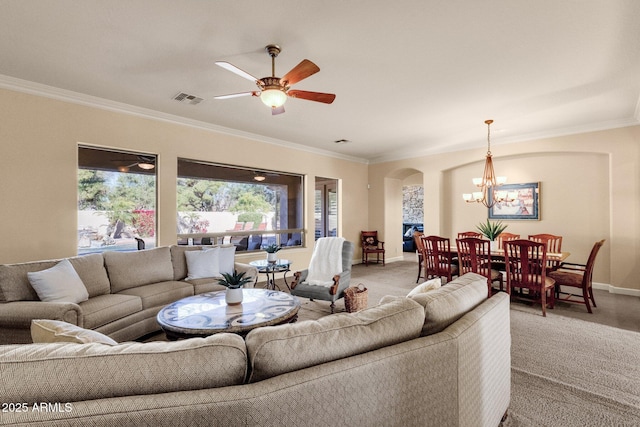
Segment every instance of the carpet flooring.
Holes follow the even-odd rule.
[[[503,424],[504,427],[545,426],[581,427],[588,426],[640,426],[640,333],[574,319],[551,313],[545,318],[536,313],[527,312],[516,306],[511,308],[512,354],[512,392],[509,416]]]
[[[640,324],[640,298],[613,294],[595,289],[595,297],[598,305],[593,314],[587,313],[584,306],[558,302],[555,309],[547,311],[547,317],[542,317],[540,306],[517,302],[511,304],[512,358],[512,393],[509,414],[502,427],[529,427],[548,426],[569,427],[640,426]],[[362,283],[368,288],[369,306],[375,305],[383,295],[405,295],[416,285],[417,265],[415,261],[400,261],[385,265],[353,266],[351,285]],[[303,305],[299,319],[318,318],[329,314],[329,302],[301,300]],[[340,301],[336,303],[336,311],[344,311],[344,303]]]

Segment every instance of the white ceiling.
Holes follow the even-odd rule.
[[[486,119],[494,119],[491,138],[494,145],[543,137],[640,124],[640,0],[395,0],[256,1],[170,0],[0,0],[0,87],[35,91],[200,125],[280,144],[291,144],[369,162],[486,146]],[[213,64],[218,60],[227,61],[260,78],[271,74],[270,59],[263,47],[271,43],[279,44],[283,51],[276,60],[276,75],[282,76],[304,58],[311,59],[322,71],[295,85],[295,89],[336,93],[333,105],[289,98],[285,114],[275,116],[255,97],[215,100],[213,96],[256,89],[254,84]],[[181,104],[171,98],[182,91],[205,99],[198,105]],[[335,145],[341,138],[351,142]]]

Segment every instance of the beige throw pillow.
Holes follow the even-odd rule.
[[[65,259],[54,266],[48,269],[40,271],[27,273],[28,280],[36,292],[41,301],[50,302],[66,302],[79,303],[88,300],[89,296],[87,289],[69,260]]]
[[[424,282],[418,285],[407,294],[407,298],[417,294],[431,291],[437,289],[441,287],[441,278],[435,278]]]
[[[66,322],[46,319],[34,319],[31,323],[31,334],[33,343],[45,343],[66,342],[83,344],[88,343],[100,343],[110,345],[118,345],[116,341],[105,335],[96,331],[85,329]]]

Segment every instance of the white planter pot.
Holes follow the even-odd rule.
[[[278,258],[278,257],[277,253],[267,253],[267,261],[270,262],[276,262]]]
[[[490,251],[494,252],[500,249],[498,245],[498,241],[493,240],[491,241],[490,242]]]
[[[242,303],[243,297],[243,290],[244,289],[240,288],[235,289],[227,288],[225,295],[225,300],[228,306],[229,305],[237,305]]]

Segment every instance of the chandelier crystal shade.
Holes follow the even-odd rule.
[[[488,128],[487,139],[488,146],[484,171],[482,178],[473,178],[472,182],[479,190],[472,193],[467,193],[463,194],[463,199],[468,203],[481,203],[488,208],[493,207],[496,203],[503,202],[511,202],[517,198],[517,194],[513,192],[497,191],[496,188],[506,183],[506,177],[500,176],[496,176],[493,165],[492,156],[490,145],[490,126],[494,120],[485,120]]]

